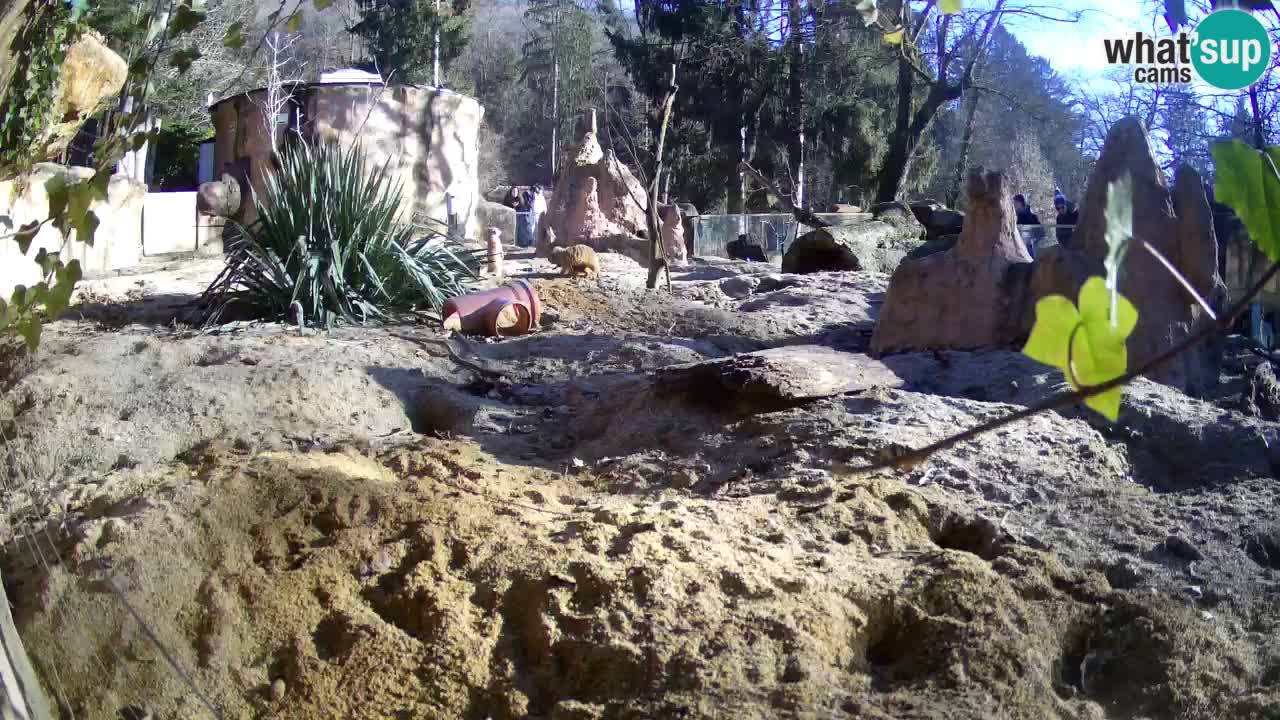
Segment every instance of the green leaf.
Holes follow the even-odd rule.
[[[31,221],[21,226],[14,236],[20,251],[25,256],[38,233],[42,224],[38,221]]]
[[[963,0],[939,0],[938,7],[942,15],[960,15],[963,11]]]
[[[223,41],[224,47],[231,49],[239,49],[243,48],[246,42],[243,34],[243,22],[237,21],[228,26],[224,34]]]
[[[1033,359],[1061,370],[1074,389],[1102,384],[1123,375],[1127,368],[1126,340],[1136,325],[1138,313],[1128,300],[1110,291],[1102,277],[1091,277],[1082,286],[1078,297],[1079,308],[1063,295],[1051,295],[1041,299],[1036,306],[1036,321],[1023,353]],[[1086,398],[1086,405],[1114,422],[1118,417],[1122,389],[1118,387]],[[1113,297],[1115,301],[1115,323],[1111,312]]]
[[[205,21],[206,14],[203,10],[195,9],[187,3],[177,5],[169,25],[169,31],[172,36],[176,37],[191,31]]]
[[[24,339],[29,350],[33,352],[36,351],[39,345],[42,327],[39,319],[32,316],[28,316],[17,323],[16,330]]]
[[[333,5],[333,0],[313,0],[313,5],[317,11],[323,11],[327,9]]]
[[[69,188],[64,175],[55,175],[45,182],[45,190],[49,205],[49,213],[48,218],[57,222],[64,216],[69,200]]]
[[[201,57],[201,53],[198,49],[194,48],[184,48],[174,52],[169,63],[181,73],[187,72],[193,62]]]
[[[1071,333],[1081,320],[1075,305],[1065,295],[1048,295],[1036,303],[1036,321],[1023,352],[1027,356],[1044,364],[1065,370],[1068,359],[1067,340]]]
[[[904,31],[901,27],[895,30],[884,34],[883,38],[885,42],[891,45],[897,46],[902,44],[904,35]]]
[[[301,29],[303,18],[303,11],[299,9],[289,16],[286,22],[286,27],[289,32],[293,33],[297,32]]]
[[[1265,154],[1239,141],[1214,143],[1211,150],[1215,163],[1215,196],[1217,200],[1232,207],[1245,225],[1253,242],[1270,260],[1280,262],[1280,177],[1277,173],[1277,166],[1280,162],[1280,147],[1270,148]]]
[[[1127,299],[1111,291],[1100,277],[1092,277],[1087,280],[1080,290],[1079,307],[1084,330],[1076,334],[1076,344],[1072,349],[1072,359],[1077,380],[1087,385],[1097,385],[1122,376],[1127,370],[1126,340],[1136,325],[1138,317],[1137,311]],[[1118,387],[1085,399],[1087,405],[1113,422],[1118,418],[1122,390]],[[1111,319],[1112,299],[1116,300],[1115,324]]]
[[[99,220],[95,213],[90,209],[95,199],[95,185],[93,181],[77,183],[69,187],[69,195],[67,209],[67,220],[76,233],[76,240],[91,246],[94,240],[94,235],[99,224]]]

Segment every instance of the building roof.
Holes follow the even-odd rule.
[[[373,86],[381,86],[385,85],[383,78],[378,74],[355,68],[342,68],[321,71],[314,80],[305,82],[291,83],[294,87],[304,89],[317,86],[360,85]],[[216,107],[225,101],[265,90],[265,88],[257,88],[228,96],[216,101],[210,101],[206,107],[211,113]],[[454,92],[446,88],[437,88],[433,86],[408,83],[394,83],[397,85],[419,89],[436,90],[447,93]]]

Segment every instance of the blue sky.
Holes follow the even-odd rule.
[[[1045,57],[1061,74],[1086,83],[1107,68],[1102,46],[1103,38],[1130,35],[1139,30],[1150,32],[1153,27],[1162,34],[1168,34],[1168,27],[1138,0],[1074,0],[1063,4],[1074,10],[1083,11],[1080,23],[1057,23],[1035,18],[1010,17],[1005,20],[1006,27],[1020,39],[1031,54]]]

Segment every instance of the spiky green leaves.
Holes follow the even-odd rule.
[[[1113,296],[1102,277],[1091,277],[1081,288],[1077,305],[1062,295],[1049,295],[1036,304],[1036,321],[1023,353],[1033,359],[1062,370],[1074,389],[1099,385],[1124,375],[1127,367],[1126,340],[1136,325],[1138,314],[1133,305],[1122,296],[1115,294],[1114,324],[1111,317]],[[1118,416],[1122,389],[1117,387],[1086,398],[1085,404],[1113,422]]]

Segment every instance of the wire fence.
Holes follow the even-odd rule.
[[[811,229],[800,224],[789,214],[723,214],[698,216],[693,244],[695,256],[710,257],[728,257],[727,244],[746,234],[750,243],[759,245],[771,259],[785,254],[786,249],[797,237]],[[1069,243],[1074,225],[1041,224],[1019,226],[1019,231],[1033,257],[1047,246]],[[852,225],[867,221],[871,216],[867,214],[840,213],[815,215],[834,226]]]
[[[697,218],[694,243],[694,255],[705,257],[728,257],[727,244],[746,234],[750,243],[760,245],[769,258],[780,257],[797,236],[810,229],[799,224],[791,214],[778,213],[774,214],[732,214],[702,215]],[[816,214],[816,216],[834,226],[862,223],[871,216],[867,214],[832,214]]]

